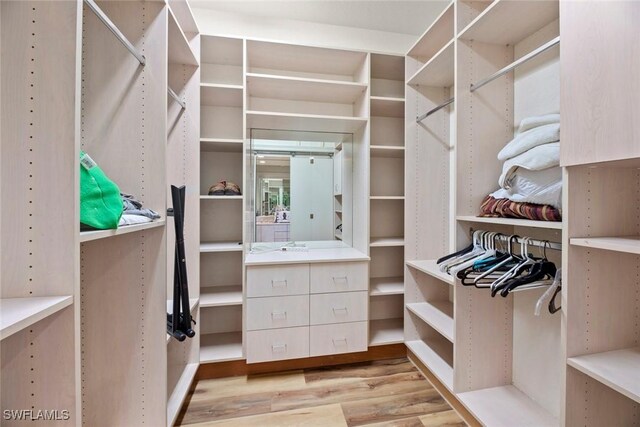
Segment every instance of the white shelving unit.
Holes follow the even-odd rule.
[[[109,230],[104,230],[86,231],[80,232],[80,243],[85,242],[117,236],[125,234],[138,232],[159,227],[164,227],[166,222],[164,219],[159,219],[148,223],[122,226],[117,229]]]
[[[224,333],[214,333],[201,336],[200,363],[221,362],[226,361],[239,360],[244,359],[242,345],[242,332],[228,332]]]
[[[60,296],[58,297],[35,297],[13,298],[4,298],[0,299],[0,341],[38,322],[71,305],[73,301],[73,296]]]
[[[370,308],[369,346],[398,343],[403,341],[402,303],[404,291],[403,262],[404,254],[404,125],[405,105],[404,82],[404,58],[399,56],[371,54],[370,79],[370,142],[368,151],[369,175],[369,253],[371,257],[370,278]]]
[[[407,304],[407,309],[412,312],[417,316],[447,339],[452,342],[454,341],[453,303],[449,301],[430,301],[432,302],[415,303]]]
[[[214,286],[201,288],[200,299],[200,307],[206,308],[207,307],[212,307],[236,305],[242,305],[243,298],[242,293],[242,285],[236,285],[234,286]]]

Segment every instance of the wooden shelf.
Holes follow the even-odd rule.
[[[200,138],[201,146],[201,150],[207,152],[242,152],[244,144],[244,139],[235,139],[213,138]]]
[[[417,260],[413,261],[407,261],[406,264],[411,267],[451,285],[455,283],[454,277],[446,273],[440,271],[437,264],[436,265],[436,260]]]
[[[165,219],[159,219],[152,222],[142,224],[138,224],[122,226],[117,229],[104,230],[86,231],[80,232],[80,243],[106,238],[117,236],[130,233],[138,232],[149,229],[165,226]]]
[[[371,278],[370,281],[369,291],[371,296],[399,295],[404,294],[404,277],[384,277],[382,278]]]
[[[427,62],[431,57],[450,41],[454,38],[454,2],[452,1],[436,19],[433,23],[423,34],[408,52],[407,56],[418,58],[423,62]]]
[[[182,373],[167,402],[167,425],[172,426],[174,425],[183,403],[189,392],[199,366],[199,363],[191,363],[186,365]]]
[[[248,95],[252,97],[298,101],[345,104],[354,104],[366,91],[368,85],[361,83],[333,80],[315,79],[252,73],[247,73],[246,79]]]
[[[243,107],[243,87],[238,85],[216,84],[204,83],[200,85],[201,93],[201,105],[208,106]]]
[[[640,403],[640,347],[626,349],[573,357],[567,359],[567,364],[607,386],[613,389],[636,402]]]
[[[244,196],[240,195],[200,195],[200,200],[242,200]]]
[[[552,229],[556,229],[561,230],[563,222],[541,221],[530,220],[524,219],[502,218],[483,217],[471,216],[458,216],[455,218],[459,221],[467,222],[484,223],[525,227]]]
[[[370,327],[369,338],[370,336],[369,346],[374,346],[391,344],[404,343],[404,333],[403,318],[394,318],[392,319],[386,319],[370,320]]]
[[[243,301],[242,285],[236,285],[234,286],[213,286],[201,288],[200,297],[200,307],[215,307],[224,306],[241,305]]]
[[[73,296],[54,296],[52,297],[35,297],[13,298],[4,298],[0,299],[0,341],[27,327],[65,308],[73,303]]]
[[[446,346],[436,340],[423,341],[423,340],[406,341],[406,346],[449,390],[453,390],[453,369],[451,365],[442,358],[441,354],[447,355],[451,361],[453,357],[453,350],[450,345]]]
[[[431,301],[433,302],[415,303],[407,304],[407,308],[448,340],[453,342],[454,338],[453,304],[449,301]]]
[[[168,0],[168,4],[183,31],[186,33],[194,34],[199,33],[199,30],[190,6],[187,0]]]
[[[405,200],[405,196],[370,196],[370,200]]]
[[[240,252],[243,250],[243,246],[240,242],[234,241],[227,242],[202,242],[200,245],[200,253],[225,252],[233,252],[237,251]]]
[[[459,34],[458,38],[502,45],[514,45],[525,38],[559,17],[559,6],[557,1],[547,1],[527,0],[521,1],[495,0],[464,29]]]
[[[576,238],[570,239],[570,244],[572,245],[605,250],[635,254],[640,256],[640,236],[631,236],[627,237],[610,237]]]
[[[454,40],[451,40],[407,81],[407,85],[419,85],[441,87],[451,87],[454,83]]]
[[[558,426],[560,422],[522,392],[512,385],[471,391],[457,394],[459,400],[483,425],[495,427],[537,427]],[[500,407],[496,409],[496,402],[500,402]]]
[[[168,20],[168,63],[190,65],[198,66],[199,64],[198,60],[191,47],[184,33],[180,27],[175,16],[169,7]]]
[[[363,127],[367,123],[367,119],[362,117],[332,116],[324,115],[302,114],[296,114],[276,112],[247,111],[247,128],[253,128],[283,130],[309,131],[324,132],[335,132],[352,133]]]
[[[385,247],[404,246],[404,237],[371,237],[370,242],[370,247]]]
[[[370,96],[371,110],[370,115],[378,117],[389,117],[404,118],[404,114],[405,98],[399,98],[375,96]]]
[[[370,145],[370,153],[371,157],[386,157],[403,158],[405,151],[405,146]]]
[[[200,336],[200,363],[220,362],[224,361],[239,360],[243,359],[242,338],[242,332],[228,332],[226,333],[219,333],[205,334]]]

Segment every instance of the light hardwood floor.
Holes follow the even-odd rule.
[[[317,426],[321,427],[336,426],[405,427],[466,426],[462,420],[432,386],[413,366],[406,358],[331,367],[293,371],[283,373],[233,377],[199,381],[187,400],[176,425],[247,427]]]

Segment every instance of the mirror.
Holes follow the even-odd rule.
[[[351,224],[345,223],[345,211],[350,212],[351,196],[351,134],[252,129],[251,138],[249,183],[253,182],[252,199],[249,204],[253,218],[252,248],[279,248],[286,244],[299,243],[322,242],[323,247],[351,246]]]

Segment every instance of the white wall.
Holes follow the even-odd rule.
[[[233,37],[241,37],[305,45],[368,51],[378,53],[405,54],[417,39],[418,36],[348,27],[292,20],[244,15],[207,9],[194,8],[193,12],[201,33],[205,35],[213,35]]]

